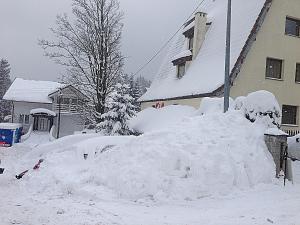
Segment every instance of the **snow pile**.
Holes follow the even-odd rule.
[[[198,115],[202,115],[207,114],[219,112],[220,113],[224,112],[224,98],[212,98],[206,97],[201,100],[201,102],[200,107],[197,113]],[[234,102],[233,99],[230,98],[229,104],[231,108]]]
[[[277,100],[275,96],[271,93],[267,91],[262,90],[255,92],[251,93],[245,98],[243,103],[242,110],[247,119],[248,119],[252,122],[258,121],[259,122],[263,122],[269,125],[270,126],[275,126],[280,127],[281,121],[281,109]]]
[[[173,124],[177,123],[183,120],[183,119],[192,115],[195,113],[195,109],[192,107],[188,106],[170,105],[172,106],[167,106],[159,109],[153,108],[148,108],[144,110],[137,114],[137,116],[131,119],[129,123],[131,128],[136,131],[142,133],[160,130],[168,128]]]
[[[40,172],[25,178],[30,187],[42,191],[57,189],[67,194],[78,194],[86,190],[96,190],[100,192],[104,188],[108,188],[121,197],[133,200],[145,199],[164,200],[169,199],[192,200],[212,195],[229,193],[236,188],[241,189],[248,188],[260,183],[271,183],[275,174],[274,163],[265,145],[263,136],[265,128],[249,122],[238,112],[233,111],[226,114],[219,113],[187,118],[177,124],[173,124],[169,129],[148,133],[138,137],[102,137],[90,136],[89,140],[79,141],[84,136],[70,137],[59,140],[38,149],[27,156],[31,160],[35,158],[37,160],[41,157],[45,159]],[[87,154],[87,160],[84,160],[83,154]]]

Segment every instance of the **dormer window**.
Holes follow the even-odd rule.
[[[186,64],[184,63],[180,63],[182,64],[178,64],[177,67],[177,78],[179,78],[179,79],[183,77],[185,73],[185,68]]]
[[[192,53],[193,51],[193,45],[194,39],[194,35],[188,38],[188,48]]]
[[[185,73],[186,69],[186,62],[191,61],[192,59],[192,52],[189,50],[185,50],[174,57],[172,61],[173,65],[177,67],[177,78],[179,78],[179,79],[183,77]]]

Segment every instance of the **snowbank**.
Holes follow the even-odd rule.
[[[97,137],[90,135],[89,139],[82,140],[83,136],[70,137],[62,139],[41,147],[27,156],[31,160],[35,158],[37,160],[41,157],[45,159],[40,171],[26,178],[29,186],[45,192],[48,188],[59,190],[64,193],[77,194],[84,190],[97,190],[101,191],[103,187],[109,189],[121,197],[133,200],[144,199],[165,200],[169,199],[176,200],[192,200],[212,195],[230,193],[234,188],[242,189],[249,188],[261,183],[271,183],[275,174],[274,163],[264,143],[264,128],[250,122],[237,112],[232,112],[225,114],[219,113],[187,118],[168,129],[144,134],[138,137]],[[85,161],[83,154],[89,154]]]
[[[130,126],[132,129],[141,133],[155,131],[168,128],[173,124],[177,123],[181,121],[185,118],[190,116],[194,114],[196,110],[192,107],[188,106],[170,105],[172,106],[168,106],[158,109],[152,108],[148,108],[144,110],[137,114],[138,115],[129,121]]]
[[[220,113],[224,112],[224,98],[214,98],[206,97],[201,100],[201,102],[200,107],[197,113],[198,115],[202,115],[212,113]],[[229,103],[231,109],[234,102],[232,98],[230,98]]]

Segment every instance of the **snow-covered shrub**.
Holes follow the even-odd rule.
[[[243,108],[244,104],[244,102],[246,98],[245,96],[241,96],[237,97],[234,101],[234,109],[237,110],[241,110]]]
[[[220,113],[224,111],[224,98],[214,98],[206,97],[201,100],[201,102],[200,107],[197,113],[199,115],[201,115],[213,113]],[[230,103],[229,101],[230,108],[232,107],[234,102],[232,98],[230,98]]]
[[[242,110],[246,118],[252,122],[259,121],[266,124],[267,126],[268,127],[272,127],[276,126],[279,128],[281,124],[281,110],[278,102],[275,96],[271,93],[267,91],[263,90],[251,93],[244,99],[243,103]]]
[[[134,98],[130,94],[130,89],[129,85],[125,84],[118,83],[115,87],[115,91],[110,95],[110,100],[107,104],[107,112],[101,115],[102,122],[97,125],[97,131],[100,131],[106,135],[130,135],[135,132],[128,126],[129,119],[133,117],[136,113],[136,107],[134,104]]]

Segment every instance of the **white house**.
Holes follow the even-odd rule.
[[[300,97],[300,0],[232,0],[231,62],[230,67],[231,97],[244,96],[251,92],[265,90],[272,92],[278,100],[282,108],[282,126],[284,130],[291,133],[300,132]],[[205,0],[198,11],[184,26],[172,43],[164,61],[149,90],[140,99],[143,108],[179,104],[199,107],[201,100],[205,97],[219,97],[224,95],[224,70],[227,5],[227,0]]]
[[[59,137],[60,137],[72,134],[76,131],[81,131],[84,127],[84,122],[77,110],[77,105],[84,100],[84,95],[78,90],[72,86],[50,81],[43,81],[25,80],[20,78],[16,78],[6,93],[3,98],[12,102],[13,105],[12,110],[12,122],[17,122],[23,124],[24,131],[27,132],[32,125],[33,131],[49,132],[54,125],[56,136],[59,129]]]

